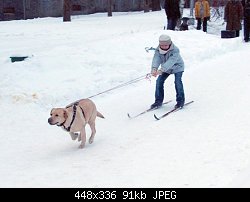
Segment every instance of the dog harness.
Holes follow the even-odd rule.
[[[65,107],[68,108],[72,106],[73,106],[73,115],[70,125],[67,127],[64,126],[64,124],[66,121],[67,120],[58,126],[62,126],[66,131],[70,132],[71,127],[75,119],[76,115],[77,105],[78,107],[79,102],[77,102],[72,105]],[[84,117],[85,117],[84,111],[83,110],[81,106],[80,108],[81,110]]]

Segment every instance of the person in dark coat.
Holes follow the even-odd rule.
[[[180,0],[165,0],[165,4],[164,7],[166,14],[168,22],[167,27],[168,30],[175,30],[176,24],[177,26],[177,21],[179,20],[181,16],[180,9],[179,4],[180,6]]]
[[[243,19],[243,8],[242,3],[238,0],[229,0],[225,7],[224,18],[224,19],[227,24],[226,25],[226,30],[233,31],[231,30],[235,30],[236,32],[236,37],[239,37],[239,33],[242,28],[241,23],[241,22]]]
[[[244,8],[244,41],[247,42],[249,41],[250,24],[250,0],[242,0],[242,4]]]

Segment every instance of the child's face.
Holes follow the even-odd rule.
[[[168,49],[170,45],[160,45],[160,48],[163,50],[167,50]]]

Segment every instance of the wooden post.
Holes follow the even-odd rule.
[[[63,22],[67,22],[71,21],[71,0],[64,0],[63,9]]]
[[[112,17],[112,0],[108,0],[107,9],[108,13],[108,17]]]

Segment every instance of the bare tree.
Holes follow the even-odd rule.
[[[71,21],[71,0],[64,0],[63,9],[63,22],[67,22]]]
[[[153,0],[152,3],[152,11],[157,11],[161,10],[160,1],[161,0]]]
[[[112,15],[112,0],[108,0],[107,9],[108,13],[108,17],[111,17]]]

